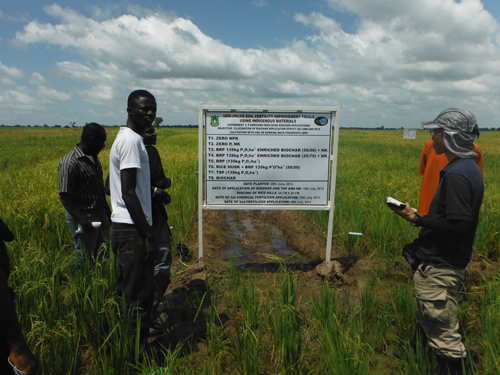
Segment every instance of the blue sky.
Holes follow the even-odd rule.
[[[500,109],[500,1],[454,0],[267,0],[230,1],[144,0],[140,2],[46,1],[21,0],[17,2],[0,1],[0,124],[60,124],[94,122],[110,125],[126,123],[126,98],[133,89],[146,88],[157,97],[158,115],[164,118],[166,124],[197,124],[199,103],[244,105],[331,106],[341,103],[341,126],[418,127],[421,121],[433,119],[441,110],[450,107],[464,107],[476,115],[480,127],[499,127]]]

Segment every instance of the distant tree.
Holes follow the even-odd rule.
[[[75,127],[76,126],[76,122],[69,122],[68,125],[68,127]]]
[[[162,117],[156,117],[153,123],[153,126],[156,126],[154,127],[159,128],[161,123],[163,123],[163,121],[164,121]]]
[[[43,127],[47,128],[48,126],[49,128],[48,124],[44,124]]]

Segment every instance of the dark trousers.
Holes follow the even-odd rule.
[[[137,325],[137,318],[140,317],[140,336],[141,340],[147,339],[151,323],[151,313],[154,297],[154,283],[153,279],[154,267],[154,260],[145,260],[146,254],[146,250],[145,239],[140,236],[133,224],[112,223],[112,248],[118,262],[119,272],[116,282],[117,293],[119,297],[124,296],[126,303],[128,309],[135,309],[130,311],[131,315],[132,332],[135,332]]]
[[[155,240],[158,246],[158,254],[155,261],[154,272],[154,277],[156,298],[162,298],[166,291],[170,283],[172,259],[172,236],[167,222],[160,218],[159,217],[153,226]]]

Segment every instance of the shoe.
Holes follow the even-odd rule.
[[[462,364],[464,359],[460,358],[450,358],[438,356],[438,375],[464,375]]]

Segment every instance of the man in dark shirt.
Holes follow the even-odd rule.
[[[170,281],[172,258],[172,238],[168,222],[168,216],[164,205],[168,205],[171,201],[171,196],[164,190],[171,186],[171,179],[165,175],[160,155],[155,147],[157,138],[153,125],[146,127],[143,134],[144,142],[149,158],[152,198],[153,229],[159,251],[155,263],[154,279],[155,281],[155,299],[161,299],[166,291]]]
[[[103,170],[98,155],[105,145],[106,133],[103,127],[96,123],[88,123],[83,129],[80,142],[74,149],[63,158],[59,164],[59,193],[61,201],[66,210],[66,220],[75,242],[76,262],[79,268],[83,267],[84,259],[92,263],[97,256],[100,246],[109,240],[110,220],[111,211],[107,202],[103,180]]]
[[[418,259],[420,263],[414,275],[415,289],[418,309],[416,315],[420,328],[424,331],[430,345],[438,354],[440,374],[462,374],[462,359],[466,358],[467,353],[458,330],[458,292],[465,278],[466,268],[471,258],[484,191],[484,184],[482,174],[475,161],[474,138],[479,134],[476,120],[473,114],[466,110],[452,108],[441,112],[434,121],[422,123],[422,127],[432,131],[433,146],[437,155],[444,154],[450,163],[440,172],[440,181],[427,216],[418,216],[407,202],[404,210],[390,208],[413,225],[422,227],[417,238],[412,244],[405,246],[405,250]]]

